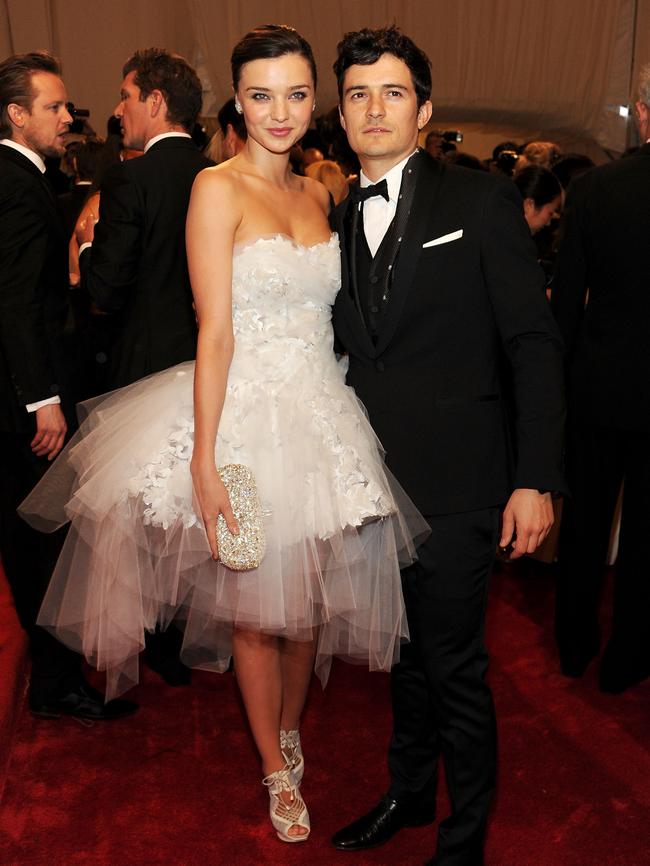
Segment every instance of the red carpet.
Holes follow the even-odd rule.
[[[420,866],[433,850],[433,828],[405,831],[383,848],[360,854],[342,854],[327,846],[330,833],[371,805],[386,786],[384,753],[390,727],[386,677],[341,664],[335,666],[327,692],[313,688],[303,734],[308,769],[303,787],[314,827],[308,844],[290,846],[276,841],[266,817],[266,797],[253,748],[242,718],[233,677],[198,674],[190,689],[172,690],[148,673],[136,693],[142,709],[134,718],[89,728],[73,721],[35,721],[24,709],[15,731],[10,766],[0,814],[0,865],[5,866],[150,866],[251,866],[255,864],[327,866]],[[650,862],[650,758],[647,747],[650,713],[650,681],[617,698],[599,694],[593,667],[581,681],[569,681],[557,674],[551,635],[551,579],[545,567],[525,566],[526,574],[507,569],[496,575],[489,619],[489,641],[493,657],[491,673],[500,727],[500,782],[487,847],[487,866],[647,866]],[[445,814],[444,795],[441,788],[439,812]]]
[[[19,625],[10,589],[0,562],[0,803],[7,772],[16,718],[22,706],[22,699],[27,681],[27,643],[26,636]]]

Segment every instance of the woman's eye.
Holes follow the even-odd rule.
[[[259,101],[267,99],[267,95],[263,93],[256,93],[252,95],[252,99]]]
[[[291,98],[298,100],[304,100],[307,96],[306,92],[298,91],[297,91],[292,94],[291,93]]]

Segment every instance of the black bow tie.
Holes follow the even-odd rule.
[[[363,202],[370,198],[378,196],[383,196],[388,203],[389,199],[389,195],[386,178],[385,178],[376,184],[364,187],[354,186],[351,189],[351,197],[354,202]]]

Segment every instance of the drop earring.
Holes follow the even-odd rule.
[[[239,101],[237,100],[235,100],[235,108],[237,112],[237,113],[242,114],[243,110],[241,105]]]

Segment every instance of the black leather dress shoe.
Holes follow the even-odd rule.
[[[423,826],[432,823],[435,817],[434,808],[417,808],[389,796],[384,796],[376,807],[364,816],[336,833],[332,838],[332,843],[338,850],[349,851],[361,850],[379,846],[385,843],[402,828]]]
[[[87,683],[83,682],[78,685],[65,696],[42,703],[33,703],[30,699],[30,709],[32,714],[40,718],[54,719],[66,716],[95,721],[115,720],[132,714],[138,710],[138,704],[130,700],[116,699],[104,703],[102,695]]]

